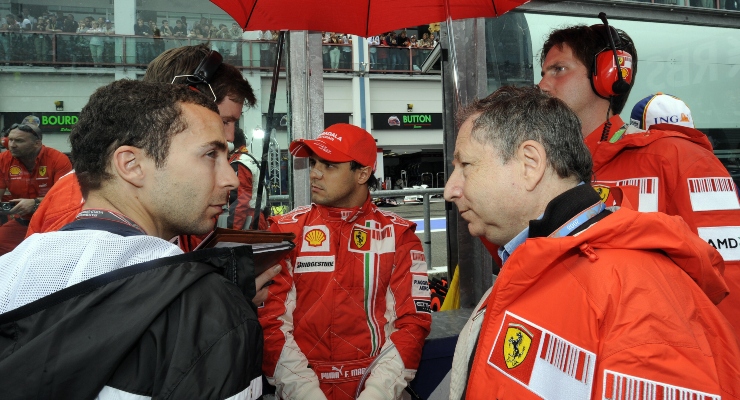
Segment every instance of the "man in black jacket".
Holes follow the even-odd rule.
[[[249,248],[212,249],[185,254],[167,240],[179,234],[203,234],[211,231],[229,192],[239,184],[228,162],[222,122],[213,99],[181,85],[121,80],[98,89],[84,108],[70,136],[75,169],[86,202],[77,219],[59,231],[33,235],[0,260],[0,385],[3,399],[140,398],[256,399],[261,397],[262,334],[251,299],[256,293]]]

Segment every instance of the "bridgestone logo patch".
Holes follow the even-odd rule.
[[[294,269],[294,273],[321,272],[332,272],[335,268],[335,256],[305,256],[296,258],[296,265]]]

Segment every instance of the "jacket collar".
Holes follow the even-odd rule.
[[[347,208],[343,208],[324,206],[316,204],[313,204],[318,210],[323,219],[330,221],[341,222],[339,221],[349,222],[353,222],[370,210],[372,205],[371,197],[368,192],[368,196],[363,204],[359,207]]]
[[[529,226],[529,238],[546,237],[565,224],[575,216],[588,208],[601,201],[600,196],[590,185],[583,184],[568,190],[551,200],[545,210],[543,217],[538,220],[531,220]],[[584,224],[584,228],[592,223],[588,221]]]

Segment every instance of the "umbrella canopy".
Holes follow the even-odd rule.
[[[385,32],[402,28],[447,20],[448,15],[446,2],[449,1],[449,16],[453,19],[458,19],[499,16],[524,3],[529,0],[342,0],[338,1],[326,0],[210,0],[229,14],[246,30],[305,30],[338,32],[366,37],[374,36]]]

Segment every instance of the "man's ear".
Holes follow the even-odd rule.
[[[144,181],[146,167],[141,163],[148,158],[144,156],[144,152],[140,149],[132,146],[121,146],[114,151],[111,163],[112,173],[118,176],[123,180],[131,184],[136,187],[142,187]]]
[[[526,190],[530,191],[534,190],[544,177],[548,167],[548,162],[546,153],[543,145],[537,141],[531,140],[527,140],[519,146],[516,153],[516,157],[522,167],[522,177]]]
[[[360,185],[367,183],[367,182],[372,174],[372,169],[369,167],[363,167],[359,169],[358,168],[359,173],[357,177],[357,180]]]

